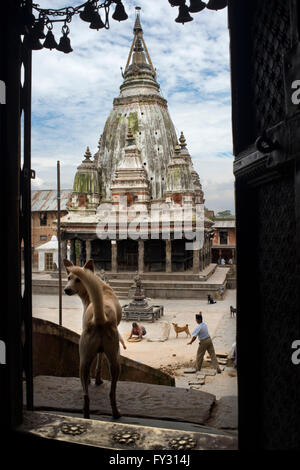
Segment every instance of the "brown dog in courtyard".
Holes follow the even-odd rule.
[[[120,371],[119,338],[119,333],[117,327],[121,320],[122,310],[119,302],[112,288],[102,281],[99,277],[94,274],[94,265],[92,260],[87,261],[83,268],[76,266],[70,261],[65,258],[64,263],[68,276],[68,281],[64,290],[67,295],[73,295],[78,294],[82,301],[83,305],[83,317],[82,332],[79,343],[80,365],[80,369],[79,373],[84,395],[84,409],[83,407],[84,418],[89,418],[89,402],[88,387],[90,380],[90,369],[93,359],[97,356],[97,361],[95,381],[96,386],[102,384],[101,371],[102,355],[105,354],[110,364],[111,382],[110,399],[113,417],[118,418],[121,416],[116,404],[116,386]]]
[[[176,338],[178,338],[178,333],[185,332],[186,332],[187,336],[191,337],[190,330],[189,332],[188,324],[186,324],[186,325],[182,327],[178,326],[178,324],[176,323],[172,323],[173,326],[176,333]]]

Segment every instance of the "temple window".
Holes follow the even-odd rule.
[[[228,232],[226,231],[221,230],[219,233],[220,243],[222,245],[227,245],[228,243]]]
[[[45,212],[41,212],[40,215],[40,226],[46,226],[47,224],[47,213]]]

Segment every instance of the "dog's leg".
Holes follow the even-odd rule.
[[[99,385],[103,384],[103,380],[101,379],[101,375],[102,359],[103,355],[102,353],[98,353],[97,358],[96,370],[95,375],[95,385]]]
[[[116,338],[110,341],[110,343],[107,348],[104,348],[105,353],[109,362],[110,366],[111,382],[110,399],[112,410],[112,414],[113,418],[117,419],[121,417],[116,402],[116,387],[120,372],[120,366],[119,345],[119,341],[118,332],[116,332]]]
[[[88,387],[89,381],[90,375],[89,377],[90,371],[90,362],[87,363],[82,361],[80,363],[80,378],[83,390],[84,396],[84,405],[83,410],[84,418],[88,419],[90,418],[89,411],[89,402]]]
[[[84,395],[84,405],[83,410],[84,418],[89,419],[90,415],[89,408],[89,400],[88,389],[90,377],[90,370],[91,364],[93,360],[97,353],[99,346],[96,341],[93,341],[86,332],[83,332],[80,338],[79,347],[80,362],[80,366],[79,373]]]
[[[112,410],[112,414],[115,419],[117,419],[121,417],[121,415],[118,409],[116,402],[116,387],[120,372],[120,368],[119,359],[117,359],[112,365],[112,362],[110,367],[111,371],[111,382],[110,399]]]

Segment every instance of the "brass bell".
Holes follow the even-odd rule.
[[[83,10],[79,15],[82,20],[91,23],[93,20],[96,12],[95,9],[91,3],[87,3]]]
[[[46,37],[44,33],[44,21],[43,17],[40,17],[37,23],[35,23],[34,28],[33,26],[32,33],[34,33],[38,38],[39,39],[43,39]]]
[[[205,7],[206,9],[206,4],[200,0],[190,0],[189,12],[194,13],[195,13],[202,11]]]
[[[47,33],[46,38],[43,44],[43,47],[51,50],[54,49],[56,49],[58,45],[51,30],[49,29]]]
[[[73,51],[73,49],[71,48],[70,39],[68,38],[69,30],[69,29],[65,24],[62,29],[63,36],[60,39],[60,41],[57,47],[56,48],[57,50],[65,53],[69,53]]]
[[[105,24],[103,22],[99,13],[95,13],[94,17],[89,27],[91,28],[89,29],[94,29],[98,30],[104,28],[105,26]]]
[[[121,1],[119,1],[117,2],[115,10],[112,16],[113,19],[120,22],[128,19],[128,16],[123,5]]]
[[[39,39],[38,35],[32,31],[29,35],[25,35],[24,40],[24,45],[30,49],[33,50],[39,50],[43,48],[43,46]]]
[[[228,2],[227,0],[209,0],[209,1],[205,7],[211,10],[219,10],[224,8],[227,6]]]
[[[184,5],[179,6],[179,14],[177,18],[176,17],[175,22],[185,24],[183,23],[189,22],[193,20],[194,19],[190,16],[188,7],[184,3]]]

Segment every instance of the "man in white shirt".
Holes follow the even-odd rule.
[[[201,312],[198,313],[200,314],[196,314],[196,321],[198,325],[195,329],[192,334],[192,338],[188,345],[192,344],[196,340],[197,336],[199,340],[199,344],[197,352],[196,361],[196,370],[199,371],[201,370],[203,360],[205,352],[208,351],[211,359],[211,363],[218,373],[222,373],[219,365],[217,359],[212,341],[209,335],[207,325],[203,321]]]

